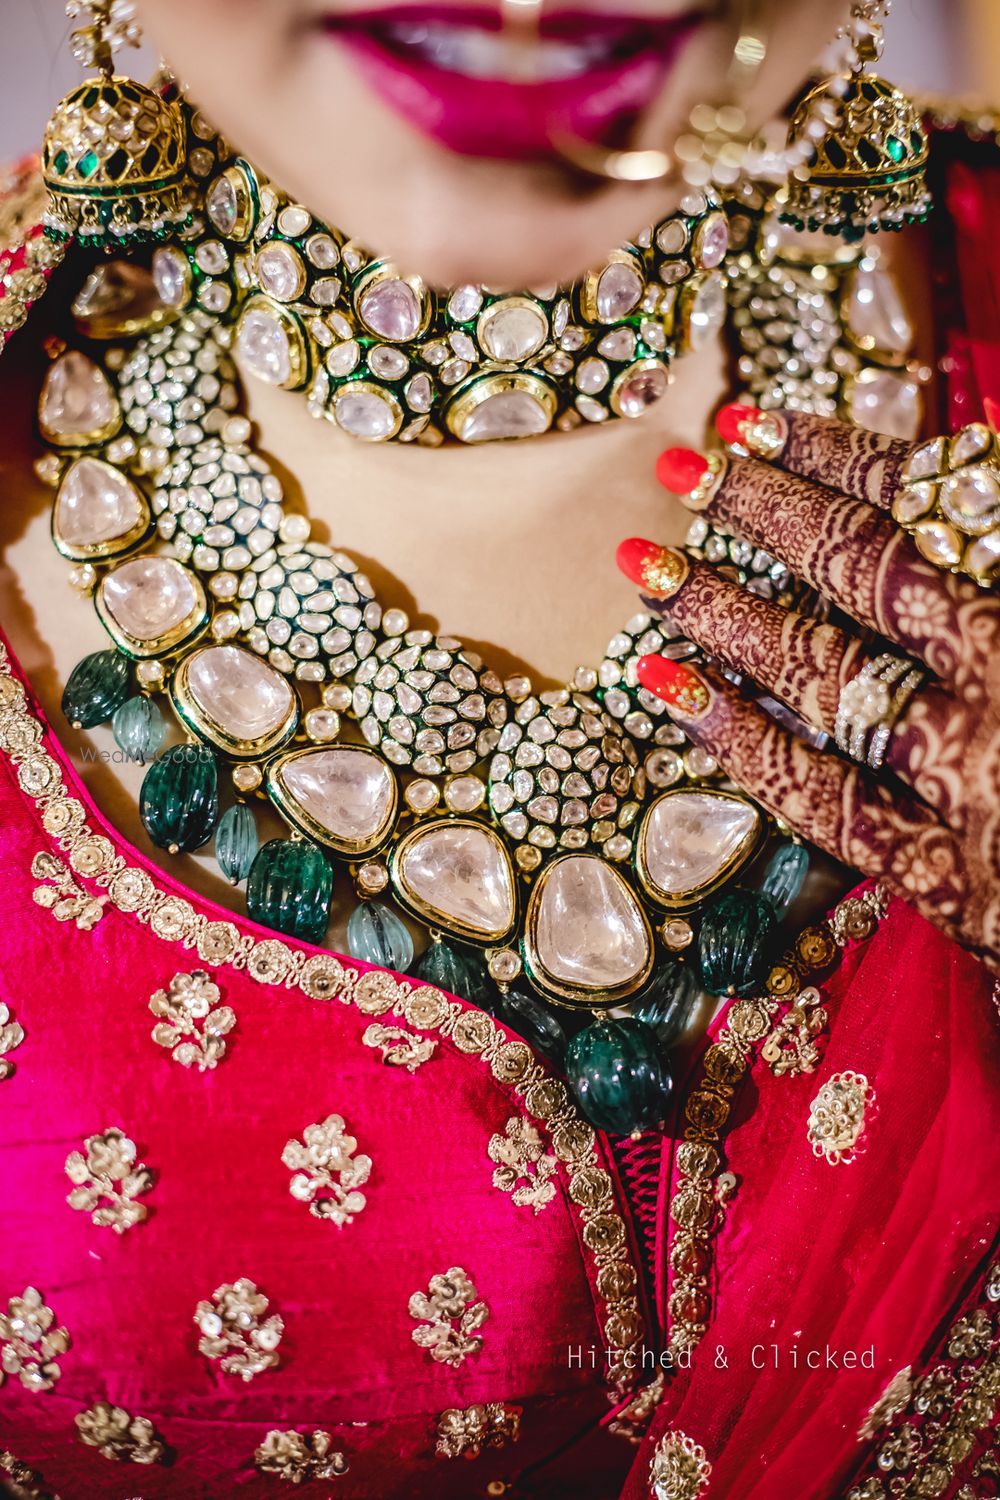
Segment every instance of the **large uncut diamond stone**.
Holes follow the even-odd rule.
[[[528,358],[540,349],[548,334],[547,320],[539,308],[523,299],[509,298],[494,304],[480,321],[480,339],[488,354],[499,362],[515,362]]]
[[[848,326],[855,339],[865,348],[903,355],[908,354],[914,339],[914,330],[894,278],[888,272],[868,263],[863,263],[853,276],[846,308]]]
[[[551,423],[551,416],[542,403],[526,390],[509,389],[488,396],[461,421],[457,434],[464,443],[476,443],[502,439],[541,435],[547,431]]]
[[[364,854],[378,846],[391,828],[397,802],[395,777],[388,765],[377,756],[364,749],[351,746],[299,753],[280,763],[273,777],[283,809],[309,832],[343,854]]]
[[[106,440],[116,432],[121,422],[121,409],[108,379],[100,368],[79,351],[69,351],[54,361],[46,376],[39,404],[39,424],[44,438],[58,446],[85,446]]]
[[[758,811],[741,799],[716,792],[692,790],[666,793],[649,808],[640,831],[637,852],[638,870],[643,884],[656,899],[669,906],[687,905],[735,870],[753,853],[762,824]]]
[[[288,333],[280,318],[260,305],[248,307],[241,318],[237,335],[237,354],[254,375],[268,383],[285,386],[291,381],[293,372],[293,353]]]
[[[297,718],[298,700],[286,677],[252,653],[234,644],[204,647],[182,662],[175,688],[175,698],[183,718],[211,743],[237,754],[251,755],[281,742],[290,733]]]
[[[147,554],[122,563],[101,582],[97,597],[98,610],[104,623],[118,643],[135,656],[154,656],[181,643],[204,624],[206,604],[204,592],[197,578],[176,560]]]
[[[399,844],[393,864],[393,879],[402,901],[424,920],[455,935],[485,942],[498,942],[507,936],[516,916],[514,877],[508,856],[496,833],[481,824],[446,821],[416,830]]]
[[[643,295],[644,285],[639,269],[623,262],[613,262],[604,269],[598,281],[596,300],[599,319],[603,322],[613,322],[625,317],[635,309]]]
[[[907,374],[873,368],[864,368],[850,382],[849,407],[851,416],[858,425],[870,431],[911,441],[917,437],[923,408],[920,384]]]
[[[67,471],[60,486],[53,513],[53,535],[60,552],[75,560],[96,556],[112,556],[117,549],[128,545],[144,532],[149,520],[148,506],[137,487],[115,467],[90,457],[76,459]]]
[[[411,341],[420,331],[421,309],[417,296],[411,287],[401,279],[390,278],[381,281],[362,294],[358,307],[361,318],[371,331],[394,343]]]
[[[541,876],[533,892],[527,918],[529,955],[532,971],[543,986],[563,995],[579,993],[580,998],[602,992],[614,997],[631,993],[647,979],[654,955],[650,930],[637,899],[621,875],[601,856],[582,854],[559,858]]]

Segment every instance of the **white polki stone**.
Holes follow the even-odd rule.
[[[549,412],[528,392],[512,390],[497,393],[488,397],[469,413],[462,424],[460,436],[462,441],[469,443],[544,434],[550,426]]]
[[[302,292],[305,282],[305,271],[301,258],[292,246],[274,242],[264,247],[257,255],[257,275],[262,289],[276,300],[283,302],[293,302]]]
[[[360,358],[360,347],[356,340],[347,340],[330,350],[326,358],[326,366],[329,373],[336,377],[343,377],[351,373],[358,363]]]
[[[237,353],[253,374],[270,384],[283,385],[290,381],[292,364],[291,349],[287,332],[278,318],[260,306],[245,311],[239,323],[237,339]]]
[[[698,234],[697,243],[698,260],[702,268],[707,270],[714,269],[721,265],[728,251],[730,240],[728,221],[723,214],[716,214],[705,221]]]
[[[227,644],[206,647],[194,653],[185,664],[186,685],[195,709],[208,732],[216,725],[233,740],[246,744],[272,739],[288,722],[295,709],[295,692],[282,674],[240,646]]]
[[[151,267],[153,279],[158,296],[165,306],[175,308],[183,306],[188,296],[190,284],[190,270],[187,258],[181,251],[173,247],[161,247],[154,252]]]
[[[860,371],[852,381],[849,401],[850,415],[857,424],[867,430],[906,440],[914,440],[919,430],[923,407],[920,386],[912,377],[887,370],[868,368]]]
[[[398,424],[398,413],[388,399],[373,391],[354,390],[349,386],[339,391],[334,402],[334,415],[338,425],[346,432],[355,437],[370,441],[380,441],[390,438]]]
[[[993,446],[993,434],[989,427],[981,423],[973,423],[960,430],[951,441],[950,458],[953,466],[968,463],[986,456]]]
[[[696,291],[689,313],[689,339],[692,349],[704,347],[724,325],[727,311],[726,295],[722,278],[718,273],[711,273]]]
[[[971,534],[983,534],[993,529],[1000,520],[1000,485],[994,475],[984,468],[976,468],[951,475],[941,486],[940,501],[942,511],[949,520]]]
[[[458,288],[452,293],[448,305],[449,314],[457,322],[467,322],[476,317],[482,308],[483,296],[480,288],[474,285],[468,284]]]
[[[638,841],[638,864],[643,881],[665,901],[695,895],[711,886],[723,872],[735,867],[754,848],[761,826],[760,814],[749,804],[723,795],[693,790],[670,793],[658,799],[647,812]]]
[[[644,284],[638,269],[621,262],[614,262],[604,269],[599,278],[596,297],[598,316],[602,322],[613,322],[625,317],[634,310],[641,300]]]
[[[60,356],[50,367],[46,375],[39,404],[39,420],[43,435],[58,444],[72,445],[76,441],[83,443],[93,440],[95,434],[111,435],[121,421],[120,407],[108,379],[99,367],[79,351],[68,351]]]
[[[420,329],[421,311],[417,296],[407,283],[398,279],[387,279],[376,284],[363,294],[359,306],[360,315],[370,330],[380,336],[393,342],[405,342],[415,338]]]
[[[399,891],[410,904],[432,922],[483,941],[501,939],[511,928],[516,913],[513,875],[508,857],[497,835],[484,825],[444,822],[419,831],[400,846],[394,876]]]
[[[210,221],[219,232],[227,237],[236,227],[238,216],[238,202],[235,188],[227,175],[223,174],[212,185],[206,197],[206,208]]]
[[[669,378],[666,369],[661,366],[640,366],[627,373],[617,389],[617,404],[621,415],[630,418],[637,418],[643,415],[648,408],[663,397],[668,388]]]
[[[144,499],[136,487],[122,472],[111,465],[89,457],[75,460],[65,474],[56,499],[53,518],[53,534],[68,548],[74,551],[105,547],[134,533],[148,517],[148,509]]]
[[[1000,528],[976,540],[966,554],[965,565],[975,575],[982,578],[991,578],[1000,564]]]
[[[390,769],[380,757],[360,748],[345,746],[305,753],[289,760],[278,769],[277,778],[282,790],[293,803],[339,847],[365,852],[375,847],[389,830],[396,804],[395,780]]]
[[[558,987],[586,991],[623,992],[642,981],[649,968],[652,956],[649,930],[636,897],[619,874],[601,856],[582,854],[561,858],[543,874],[533,892],[528,914],[528,927],[534,965],[542,978]]]
[[[847,324],[851,333],[863,346],[894,354],[907,354],[913,344],[914,331],[894,277],[869,261],[864,261],[854,275],[849,293],[846,311]]]
[[[483,318],[480,331],[481,341],[488,354],[499,362],[517,362],[528,358],[539,350],[545,342],[548,332],[547,320],[539,309],[512,299],[495,303]]]
[[[617,361],[630,360],[634,355],[636,347],[636,337],[634,331],[628,328],[614,330],[605,335],[600,341],[598,347],[599,353],[607,358]]]
[[[582,361],[577,371],[576,382],[579,389],[584,392],[592,395],[601,390],[607,385],[609,378],[609,369],[603,360],[592,357]]]
[[[113,624],[132,641],[150,644],[168,637],[196,612],[204,597],[198,582],[188,570],[175,560],[155,555],[146,555],[124,562],[104,577],[99,590],[100,602]]]
[[[662,224],[657,231],[656,238],[657,246],[665,255],[677,255],[683,252],[687,245],[689,236],[687,225],[681,219],[671,219]]]
[[[409,359],[399,350],[387,344],[370,348],[368,356],[368,364],[373,373],[384,379],[398,379],[403,377],[409,368]]]

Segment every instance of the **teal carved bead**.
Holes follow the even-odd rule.
[[[140,796],[140,816],[153,843],[172,852],[190,852],[200,847],[210,838],[218,816],[218,778],[214,754],[204,746],[182,745],[170,749],[150,766],[143,781]]]
[[[307,841],[276,839],[264,844],[256,855],[248,877],[247,896],[247,912],[253,920],[293,937],[319,945],[325,941],[333,892],[333,873],[330,864],[318,846]]]
[[[351,914],[347,927],[348,950],[352,956],[370,964],[405,973],[414,959],[414,946],[410,932],[400,918],[381,902],[362,902]]]
[[[90,654],[78,663],[68,678],[62,698],[62,710],[68,722],[75,728],[90,729],[111,719],[129,694],[130,667],[126,658],[114,649]]]
[[[223,814],[216,831],[215,842],[216,859],[224,875],[234,884],[238,884],[247,878],[259,846],[259,840],[256,821],[252,809],[243,803],[236,803]]]
[[[698,973],[694,965],[669,960],[662,963],[647,986],[631,1005],[632,1015],[653,1029],[662,1050],[671,1047],[687,1027],[701,992]]]
[[[673,1083],[659,1043],[651,1028],[636,1018],[599,1020],[581,1031],[570,1042],[566,1059],[567,1078],[582,1112],[595,1127],[616,1135],[624,1135],[656,1125],[664,1116]]]
[[[724,896],[706,911],[702,918],[699,945],[702,983],[710,994],[747,993],[766,970],[777,925],[774,909],[767,896],[747,891],[734,891]]]
[[[531,995],[520,989],[512,988],[495,1002],[494,1013],[497,1018],[511,1027],[538,1052],[558,1067],[562,1067],[567,1044],[565,1033],[556,1016]]]
[[[781,847],[775,852],[766,869],[761,887],[762,891],[770,900],[779,921],[783,918],[802,890],[809,868],[809,852],[802,844],[789,843]]]
[[[415,977],[492,1012],[497,1002],[497,992],[490,979],[485,965],[477,955],[464,952],[444,941],[431,943],[419,959],[414,970]]]
[[[121,750],[132,760],[144,765],[152,760],[162,743],[166,728],[162,713],[154,701],[146,695],[138,695],[127,699],[116,711],[112,720],[112,727],[115,740]]]

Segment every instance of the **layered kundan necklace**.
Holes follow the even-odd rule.
[[[56,489],[51,535],[112,641],[76,666],[63,694],[66,718],[84,729],[109,721],[123,751],[146,764],[140,817],[153,844],[179,854],[213,843],[222,872],[245,888],[251,918],[313,944],[325,942],[335,883],[357,893],[347,938],[353,956],[434,982],[500,1014],[561,1062],[566,1040],[558,1009],[600,1013],[573,1041],[569,1074],[594,1123],[622,1132],[659,1119],[669,1081],[663,1057],[701,985],[716,994],[747,990],[765,969],[776,924],[802,882],[808,857],[796,844],[773,846],[774,827],[677,728],[635,675],[641,655],[692,653],[664,620],[639,613],[610,641],[605,657],[557,692],[536,693],[526,676],[503,680],[457,640],[412,628],[404,611],[381,602],[349,556],[312,539],[309,519],[291,509],[242,412],[237,368],[305,394],[311,409],[360,440],[473,443],[637,416],[665,392],[671,358],[717,331],[727,307],[720,267],[730,248],[730,224],[713,190],[690,190],[678,210],[574,285],[509,295],[470,285],[439,294],[315,219],[234,154],[189,107],[116,78],[86,85],[61,106],[45,144],[51,233],[101,245],[158,239],[149,272],[117,259],[90,273],[72,308],[80,346],[57,353],[39,399],[39,429],[49,449],[38,470]],[[160,154],[142,167],[156,193],[96,193],[85,179],[115,173],[116,142],[128,139]],[[763,554],[738,558],[734,538],[697,539],[768,590],[790,585],[782,566]],[[781,341],[762,288],[749,292],[739,324],[746,351]],[[170,211],[172,172],[198,181],[197,212]],[[267,800],[286,823],[287,836],[260,842],[255,809]],[[816,276],[801,291],[815,337],[821,314]],[[830,398],[819,356],[810,362],[819,402]],[[428,932],[420,958],[401,911]],[[185,737],[168,748],[166,707]],[[796,353],[758,369],[793,370]]]

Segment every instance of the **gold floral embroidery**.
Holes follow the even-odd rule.
[[[343,1454],[333,1450],[333,1438],[325,1431],[315,1430],[308,1434],[301,1434],[293,1430],[286,1431],[272,1430],[255,1452],[254,1461],[260,1473],[269,1474],[296,1485],[315,1480],[331,1480],[348,1472],[349,1465]]]
[[[207,972],[199,969],[192,972],[175,974],[167,989],[158,990],[150,997],[149,1008],[153,1014],[162,1018],[153,1029],[152,1038],[159,1046],[172,1049],[171,1058],[186,1068],[197,1067],[199,1071],[213,1070],[225,1055],[228,1045],[225,1038],[235,1025],[235,1014],[229,1006],[219,1005],[220,991]]]
[[[660,1370],[650,1383],[639,1390],[608,1424],[609,1432],[635,1445],[640,1443],[666,1391],[666,1379],[664,1370]]]
[[[0,278],[3,294],[0,298],[0,354],[5,346],[5,336],[12,334],[26,322],[32,304],[45,292],[47,281],[42,273],[57,266],[64,257],[67,246],[50,240],[44,236],[36,236],[25,243],[25,265],[14,272],[9,270],[10,259],[5,256]]]
[[[88,1446],[95,1447],[105,1458],[147,1465],[161,1463],[166,1455],[166,1447],[147,1418],[132,1418],[123,1408],[102,1401],[74,1417],[81,1441]]]
[[[937,1364],[904,1391],[901,1371],[893,1410],[872,1425],[872,1433],[888,1428],[873,1454],[869,1469],[848,1493],[848,1500],[919,1500],[949,1493],[959,1467],[967,1461],[994,1425],[1000,1398],[1000,1309],[1000,1263],[990,1266],[983,1289],[983,1303],[957,1320],[946,1334]],[[989,1449],[973,1467],[972,1474],[991,1473]]]
[[[199,1302],[195,1314],[195,1323],[202,1336],[198,1345],[199,1352],[211,1360],[220,1360],[223,1373],[239,1375],[246,1382],[261,1372],[274,1368],[279,1362],[277,1351],[284,1329],[283,1319],[275,1313],[264,1319],[269,1303],[253,1282],[240,1277],[235,1284],[222,1284],[212,1295],[212,1300]]]
[[[449,1459],[462,1458],[475,1459],[485,1447],[500,1448],[519,1439],[522,1408],[503,1403],[495,1402],[471,1406],[465,1409],[447,1409],[438,1419],[436,1449],[438,1456]]]
[[[816,1158],[824,1157],[829,1164],[850,1164],[861,1152],[861,1141],[876,1104],[876,1096],[866,1076],[851,1071],[834,1074],[822,1085],[811,1104],[807,1127],[808,1138]]]
[[[90,1213],[94,1226],[113,1228],[119,1236],[147,1217],[147,1207],[134,1199],[150,1191],[154,1180],[153,1173],[142,1163],[136,1164],[137,1149],[135,1144],[119,1127],[111,1127],[101,1134],[87,1138],[84,1143],[85,1154],[75,1151],[67,1157],[65,1169],[74,1187],[66,1200],[72,1208]]]
[[[765,1042],[761,1054],[775,1076],[813,1073],[822,1055],[817,1041],[828,1021],[828,1013],[822,1004],[822,995],[813,985],[801,991],[796,1001],[782,1017]]]
[[[13,1051],[23,1043],[25,1034],[20,1024],[15,1021],[8,1006],[0,1001],[0,1054]],[[16,1067],[15,1063],[6,1057],[0,1056],[0,1081],[6,1080],[14,1074]]]
[[[864,892],[860,897],[847,897],[839,903],[830,921],[830,928],[836,943],[843,948],[851,941],[865,941],[873,935],[880,920],[884,919],[888,906],[888,893],[883,887],[877,886]]]
[[[858,1441],[867,1441],[881,1428],[887,1425],[906,1408],[913,1392],[912,1367],[906,1366],[895,1374],[878,1399],[871,1407],[858,1431]]]
[[[0,1315],[0,1386],[6,1377],[16,1375],[25,1388],[35,1393],[51,1390],[61,1376],[61,1369],[55,1359],[70,1347],[70,1338],[66,1327],[54,1327],[55,1315],[44,1303],[37,1289],[29,1286],[21,1296],[10,1299],[7,1312]]]
[[[358,1141],[345,1133],[345,1120],[333,1113],[322,1122],[308,1126],[304,1132],[302,1141],[295,1139],[288,1141],[282,1153],[282,1162],[295,1172],[289,1190],[294,1198],[309,1205],[310,1214],[328,1220],[341,1227],[349,1224],[366,1206],[366,1196],[357,1190],[368,1181],[373,1163],[366,1154],[355,1155]]]
[[[682,1432],[675,1430],[667,1433],[656,1445],[650,1467],[650,1493],[654,1500],[696,1500],[708,1486],[711,1470],[705,1450]]]
[[[523,1117],[515,1116],[507,1121],[504,1135],[495,1134],[489,1142],[488,1153],[491,1160],[498,1164],[492,1179],[494,1187],[509,1194],[517,1207],[530,1206],[536,1215],[556,1197],[556,1182],[552,1180],[558,1165],[555,1156],[547,1154],[540,1132]]]
[[[437,1045],[433,1040],[422,1038],[402,1028],[373,1024],[364,1031],[362,1042],[371,1049],[382,1049],[384,1064],[404,1067],[412,1073],[431,1058]]]
[[[28,706],[24,687],[12,672],[7,650],[0,642],[0,751],[9,757],[23,794],[36,805],[46,834],[60,846],[72,871],[104,890],[115,909],[147,927],[160,939],[194,952],[207,967],[230,965],[259,985],[284,987],[321,1002],[338,1001],[374,1018],[392,1015],[414,1031],[431,1033],[489,1069],[497,1083],[517,1094],[529,1115],[547,1130],[555,1158],[564,1164],[572,1212],[578,1217],[584,1249],[593,1267],[605,1348],[608,1352],[607,1379],[617,1391],[635,1385],[643,1330],[637,1295],[638,1278],[635,1259],[594,1132],[574,1106],[565,1087],[520,1039],[512,1039],[487,1014],[469,1009],[430,986],[405,980],[379,970],[360,972],[332,953],[308,954],[276,938],[261,939],[241,930],[234,921],[210,919],[185,899],[162,889],[146,869],[128,863],[110,840],[89,828],[84,805],[67,791],[59,763],[43,745],[43,726]]]
[[[47,853],[39,853],[34,858],[31,869],[35,878],[49,883],[38,885],[32,894],[36,904],[52,912],[56,919],[62,922],[73,920],[81,930],[91,931],[104,914],[107,896],[93,898],[76,882],[62,861]]]
[[[27,1465],[22,1463],[11,1453],[5,1450],[0,1450],[0,1478],[5,1484],[4,1494],[11,1500],[58,1500],[58,1497],[52,1496],[48,1490],[43,1488],[45,1482],[42,1476]]]
[[[408,1306],[410,1316],[422,1324],[411,1333],[413,1341],[430,1352],[432,1359],[456,1368],[468,1357],[479,1352],[484,1341],[476,1333],[488,1319],[489,1311],[464,1269],[453,1265],[447,1272],[431,1277],[428,1292],[416,1292],[411,1296]]]
[[[723,1219],[720,1211],[731,1193],[717,1190],[723,1185],[721,1141],[738,1089],[752,1065],[755,1051],[766,1039],[783,1001],[802,992],[808,981],[832,969],[840,955],[830,923],[806,928],[769,974],[763,996],[737,1000],[731,1006],[715,1041],[707,1048],[701,1063],[703,1077],[687,1098],[685,1136],[676,1153],[677,1179],[669,1210],[674,1227],[670,1252],[672,1283],[669,1304],[670,1320],[669,1349],[676,1356],[688,1353],[706,1333],[710,1308],[711,1245]],[[884,903],[870,892],[861,900],[866,909],[883,909]]]

